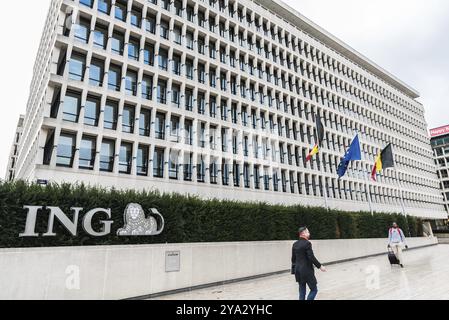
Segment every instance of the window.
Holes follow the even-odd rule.
[[[88,97],[86,101],[84,119],[84,124],[87,125],[94,126],[98,126],[98,122],[100,109],[100,100],[96,98],[92,97]]]
[[[172,115],[170,122],[170,141],[175,142],[179,142],[179,117],[173,116]]]
[[[222,164],[222,184],[226,186],[230,185],[229,184],[229,165],[223,159]]]
[[[123,54],[124,46],[124,36],[121,34],[117,32],[114,32],[111,39],[111,48],[112,52],[117,54],[121,55]]]
[[[162,38],[165,39],[169,39],[169,26],[168,22],[164,21],[161,21],[160,28],[160,33]]]
[[[173,30],[174,32],[174,42],[177,44],[181,45],[182,43],[182,31],[181,27],[177,26],[175,26]]]
[[[107,41],[107,30],[105,27],[101,26],[97,26],[93,33],[93,38],[94,36],[93,42],[94,46],[98,47],[102,49],[106,49]]]
[[[107,172],[112,172],[114,167],[115,151],[115,141],[105,139],[102,143],[100,154],[100,171]]]
[[[164,176],[164,155],[165,151],[164,149],[156,148],[154,152],[153,167],[153,176],[157,178],[163,178]]]
[[[104,127],[105,129],[116,130],[117,126],[118,108],[118,103],[114,102],[108,100],[106,103],[104,113]]]
[[[123,111],[122,120],[122,131],[126,133],[132,133],[134,132],[135,114],[135,108],[132,106],[125,106]]]
[[[98,11],[99,11],[108,15],[110,14],[111,6],[111,1],[109,0],[98,0]]]
[[[178,55],[174,54],[173,57],[172,62],[173,60],[173,68],[172,70],[175,75],[180,75],[181,73],[181,57]]]
[[[160,49],[159,52],[159,56],[158,54],[159,60],[159,68],[166,71],[168,70],[168,51],[164,49]]]
[[[92,170],[94,169],[96,153],[96,139],[95,137],[83,136],[81,142],[81,144],[79,152],[79,168],[82,169],[88,170]]]
[[[66,95],[64,100],[63,113],[63,120],[73,122],[78,122],[79,113],[81,105],[81,94],[74,92],[68,91]]]
[[[167,82],[164,80],[159,80],[158,83],[158,90],[157,95],[158,93],[157,99],[158,103],[162,104],[166,104],[167,88]]]
[[[125,1],[125,3],[121,3],[117,1],[115,5],[115,18],[124,22],[126,22],[127,12],[127,5]]]
[[[151,116],[151,111],[147,109],[143,109],[142,107],[140,114],[139,121],[139,132],[140,136],[144,136],[148,137],[150,136]]]
[[[180,98],[181,100],[180,86],[178,85],[173,84],[172,87],[171,93],[172,99],[172,104],[178,108],[180,107]]]
[[[144,51],[144,62],[145,64],[153,66],[154,64],[154,46],[151,44],[146,44]]]
[[[194,36],[192,32],[188,31],[186,34],[186,46],[188,49],[193,50],[194,48]]]
[[[142,98],[146,99],[147,100],[152,100],[153,84],[153,80],[152,76],[148,76],[144,75],[142,79],[141,87],[142,91]]]
[[[141,12],[135,9],[131,11],[131,24],[136,27],[139,28],[141,27],[141,16],[142,16]]]
[[[119,173],[126,174],[131,174],[132,162],[132,144],[123,142],[121,145],[120,149],[119,158]]]
[[[82,4],[91,8],[93,7],[93,0],[80,0],[80,4]]]
[[[191,111],[193,110],[193,99],[194,101],[193,95],[193,91],[190,89],[186,89],[185,92],[185,104],[186,110]]]
[[[157,113],[156,115],[155,130],[156,138],[161,140],[165,140],[165,115],[161,113]]]
[[[137,175],[142,176],[147,176],[148,174],[149,151],[149,147],[144,145],[139,145],[137,155]]]
[[[93,58],[89,69],[89,81],[90,85],[95,86],[100,86],[100,88],[103,84],[104,70],[104,62],[100,60],[94,59]]]
[[[72,56],[70,60],[69,67],[69,77],[71,80],[82,81],[83,81],[86,64],[86,60],[84,56],[76,53],[75,52]]]
[[[146,30],[151,33],[154,34],[156,33],[156,18],[155,16],[149,15],[146,20]]]
[[[182,5],[182,1],[178,0],[174,1],[175,12],[178,16],[182,17],[182,12],[183,10]]]
[[[192,120],[185,120],[184,126],[185,138],[185,144],[189,145],[193,145],[193,124]]]
[[[187,8],[186,13],[187,11],[187,20],[191,22],[194,22],[194,8],[192,6],[188,5]]]
[[[137,73],[133,71],[128,71],[126,77],[125,81],[126,87],[126,92],[127,94],[136,96],[137,92]]]
[[[56,165],[62,167],[72,167],[74,158],[75,151],[75,147],[76,135],[63,133],[60,135],[59,142],[57,148],[57,154]]]
[[[189,59],[187,59],[186,62],[186,77],[191,80],[193,80],[194,69],[193,65],[193,61]]]
[[[172,151],[170,152],[169,163],[169,178],[173,180],[178,180],[178,153],[174,151]]]
[[[120,91],[121,85],[121,67],[115,65],[111,65],[109,70],[108,79],[108,85],[109,89],[117,91]]]
[[[137,60],[138,62],[139,58],[140,46],[138,40],[134,39],[130,39],[128,46],[128,56],[130,59]]]
[[[76,25],[74,34],[75,38],[76,39],[85,43],[88,43],[90,32],[90,21],[86,19],[81,18],[80,21],[81,22],[77,25]]]

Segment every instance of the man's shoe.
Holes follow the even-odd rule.
[[[401,268],[404,268],[403,264],[400,264]]]

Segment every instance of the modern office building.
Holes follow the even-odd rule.
[[[53,0],[37,57],[17,163],[16,178],[32,181],[82,182],[107,186],[196,194],[202,197],[288,204],[301,204],[353,210],[401,212],[430,219],[446,218],[422,106],[417,100],[419,93],[282,2],[275,0],[127,0]],[[351,165],[346,178],[338,179],[335,169],[357,131],[365,159]],[[368,180],[376,153],[389,143],[394,145],[396,168],[383,171],[376,182]],[[306,163],[306,155],[315,141],[315,121],[318,114],[325,127],[324,147],[312,162]]]
[[[435,162],[437,169],[438,176],[440,180],[440,185],[444,200],[446,209],[449,213],[449,125],[433,129],[430,130],[431,140],[431,144],[434,152]]]
[[[20,139],[22,134],[25,115],[21,115],[18,122],[11,149],[9,155],[6,174],[5,179],[7,181],[13,181],[15,178],[15,173],[17,161],[19,147]]]

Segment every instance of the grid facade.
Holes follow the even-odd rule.
[[[446,210],[449,212],[449,134],[439,136],[433,137],[432,136],[431,143],[434,153],[438,176],[440,180],[440,187],[443,194],[444,201]]]
[[[424,107],[416,101],[418,93],[336,39],[277,1],[222,0],[218,1],[107,0],[54,0],[51,6],[36,64],[17,167],[18,179],[81,182],[110,186],[197,194],[204,197],[289,204],[324,205],[338,209],[400,212],[403,203],[408,214],[428,218],[446,217],[424,118]],[[384,171],[376,184],[367,180],[377,151],[391,142],[394,147],[397,169]],[[351,165],[346,179],[337,180],[336,167],[356,132],[359,132],[364,160]],[[323,150],[310,164],[305,161],[309,149],[315,142],[315,119],[319,114],[326,129]]]
[[[13,141],[9,156],[8,161],[5,179],[7,181],[13,181],[15,178],[16,172],[16,166],[17,162],[18,154],[20,139],[22,135],[24,119],[25,115],[21,115],[17,124],[16,130]]]

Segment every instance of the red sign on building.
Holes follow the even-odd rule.
[[[441,127],[438,128],[432,129],[431,128],[430,133],[431,137],[434,137],[442,135],[449,134],[449,125]]]

